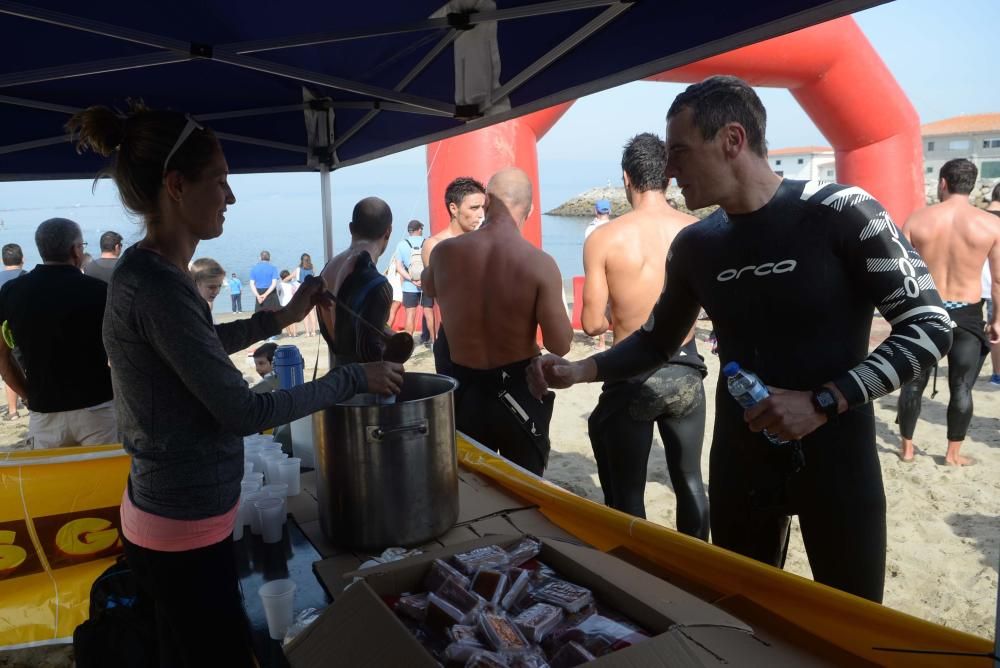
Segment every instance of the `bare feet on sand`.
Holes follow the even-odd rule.
[[[913,463],[915,459],[915,448],[912,440],[903,438],[901,441],[901,452],[896,453],[902,463]]]
[[[963,467],[974,466],[979,462],[975,459],[970,457],[959,455],[955,455],[954,459],[946,457],[944,465],[956,467]]]

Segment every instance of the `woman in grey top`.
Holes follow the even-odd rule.
[[[213,327],[210,311],[186,271],[199,241],[220,236],[226,208],[236,200],[227,182],[228,166],[215,134],[183,114],[134,106],[124,119],[105,107],[93,107],[75,115],[66,127],[78,136],[78,147],[115,157],[104,173],[114,179],[125,207],[143,219],[146,236],[121,256],[111,282],[102,332],[111,367],[121,435],[132,462],[121,514],[126,555],[143,594],[154,606],[161,665],[252,665],[251,651],[232,547],[231,531],[238,504],[243,467],[243,436],[311,414],[361,392],[398,393],[402,380],[402,365],[383,362],[342,367],[313,382],[267,394],[252,393],[228,356],[302,319],[321,298],[325,288],[321,278],[307,279],[287,307],[277,312],[259,312],[250,318]]]

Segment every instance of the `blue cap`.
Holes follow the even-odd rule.
[[[730,377],[734,376],[742,370],[738,362],[733,361],[726,364],[722,369],[723,373],[726,377]]]
[[[611,209],[611,202],[607,199],[600,199],[595,202],[595,210],[599,213],[610,213]]]

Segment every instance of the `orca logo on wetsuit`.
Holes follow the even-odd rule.
[[[772,274],[779,274],[791,272],[797,267],[797,260],[787,259],[776,262],[768,262],[758,265],[748,265],[738,269],[727,269],[721,272],[717,276],[717,281],[722,282],[726,282],[735,279],[739,279],[746,271],[751,271],[752,275],[760,277]]]
[[[895,225],[890,221],[887,229],[891,232],[891,242],[895,244],[899,249],[902,255],[898,260],[900,270],[904,277],[903,285],[906,296],[910,298],[916,298],[920,293],[920,288],[916,276],[916,270],[909,258],[909,254],[900,241],[898,231]]]

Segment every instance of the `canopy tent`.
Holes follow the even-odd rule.
[[[184,0],[158,5],[113,0],[83,5],[62,0],[39,0],[31,5],[0,1],[0,180],[91,177],[103,163],[97,155],[76,155],[62,129],[69,113],[96,103],[124,108],[126,98],[142,98],[149,106],[183,110],[210,124],[222,139],[233,172],[297,171],[347,166],[488,125],[877,4],[884,0],[775,0],[765,3],[725,0],[710,3],[649,0],[457,0],[447,3],[406,0],[385,0],[370,7],[364,3],[277,3],[251,0],[236,5],[208,0]]]

